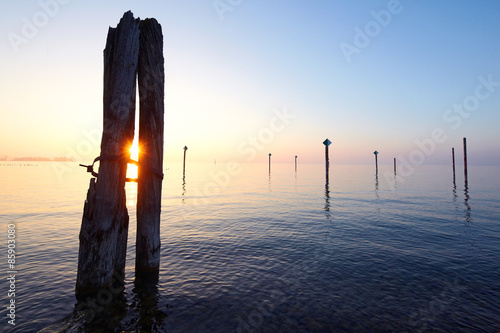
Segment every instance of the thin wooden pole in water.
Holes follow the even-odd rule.
[[[396,158],[394,158],[394,175],[398,174],[397,173]]]
[[[452,162],[453,178],[453,183],[454,187],[456,187],[456,183],[455,166],[455,155],[454,148],[452,148]]]
[[[329,178],[329,148],[327,145],[325,148],[325,165],[326,175],[327,181]]]
[[[468,188],[468,179],[467,162],[467,152],[466,139],[464,136],[463,140],[463,144],[464,160],[464,174],[465,184],[465,188]]]
[[[269,153],[269,175],[271,172],[271,153]]]
[[[379,153],[377,152],[379,151],[374,151],[375,159],[376,170],[376,174],[378,174],[378,157],[377,157]]]
[[[186,145],[183,149],[184,149],[183,167],[183,178],[185,177],[185,173],[186,157],[186,152],[188,148]]]
[[[161,25],[154,18],[141,21],[140,26],[140,47],[138,61],[138,77],[140,104],[139,121],[139,161],[137,207],[136,258],[136,273],[158,271],[160,261],[160,228],[161,198],[163,175],[164,111],[164,72],[163,39]]]
[[[323,143],[325,146],[325,161],[326,181],[328,184],[329,178],[329,146],[331,143],[331,141],[327,138]]]
[[[297,156],[295,156],[295,172],[297,172]]]

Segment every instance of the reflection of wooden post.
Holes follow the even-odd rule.
[[[465,184],[465,188],[468,188],[468,179],[467,162],[467,153],[466,138],[463,138],[463,144],[464,162],[464,174]]]
[[[379,153],[377,152],[379,151],[374,151],[375,159],[376,170],[376,174],[378,174],[378,159],[377,157]]]
[[[455,169],[455,157],[454,148],[452,148],[452,162],[453,178],[453,185],[456,186],[456,182]]]
[[[104,55],[103,133],[101,144],[101,158],[97,182],[92,178],[85,203],[81,227],[76,292],[82,294],[93,293],[112,284],[114,271],[123,272],[125,267],[126,247],[129,217],[126,206],[125,187],[126,170],[134,135],[136,79],[136,75],[139,47],[139,21],[134,19],[132,12],[126,12],[116,28],[109,28]]]
[[[184,149],[183,167],[183,178],[185,178],[185,173],[186,157],[186,152],[188,148],[186,145],[183,149]]]
[[[159,269],[160,253],[160,224],[163,159],[164,119],[164,72],[163,39],[161,27],[155,19],[147,19],[140,22],[140,48],[138,62],[138,77],[140,104],[139,121],[139,142],[140,148],[139,163],[137,205],[136,263],[136,272],[154,271]]]

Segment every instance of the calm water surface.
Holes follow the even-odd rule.
[[[464,189],[462,175],[458,173],[456,188],[452,182],[451,168],[447,166],[422,166],[406,177],[392,175],[392,166],[381,166],[377,178],[372,166],[333,166],[326,184],[323,165],[300,165],[296,174],[292,165],[274,165],[270,176],[267,165],[243,164],[237,174],[230,175],[223,164],[191,164],[183,182],[181,165],[167,165],[163,187],[162,216],[162,257],[158,281],[134,281],[136,184],[127,184],[128,209],[131,216],[125,290],[111,306],[101,309],[77,302],[74,296],[81,216],[90,175],[71,164],[0,162],[0,215],[5,237],[8,223],[16,223],[17,266],[16,285],[16,327],[12,330],[6,315],[8,283],[4,278],[1,331],[34,332],[50,326],[46,331],[83,331],[83,317],[74,314],[76,308],[87,311],[89,332],[101,327],[101,331],[216,332],[338,332],[430,331],[500,332],[500,167],[469,167],[469,189]],[[2,242],[2,252],[7,253],[6,242]],[[2,273],[7,277],[7,262]]]

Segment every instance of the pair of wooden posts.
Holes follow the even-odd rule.
[[[464,164],[464,184],[466,189],[468,189],[468,179],[467,160],[467,146],[466,139],[464,136],[463,140],[463,144]],[[452,148],[452,161],[453,179],[453,183],[456,188],[455,164],[455,157],[454,148]]]
[[[374,151],[375,158],[376,174],[378,177],[378,156],[379,152],[378,151]],[[394,158],[393,161],[394,175],[398,174],[397,173],[397,167],[396,158]]]
[[[104,55],[103,131],[101,145],[101,154],[94,162],[99,161],[98,174],[93,171],[93,166],[87,166],[88,171],[98,178],[91,179],[82,219],[76,288],[77,294],[88,294],[97,292],[111,285],[116,274],[123,276],[125,268],[129,219],[126,203],[125,188],[127,166],[130,162],[130,149],[134,136],[136,95],[136,81],[139,86],[139,147],[138,176],[136,258],[136,273],[147,272],[158,272],[160,257],[160,223],[163,153],[164,106],[164,73],[163,40],[161,27],[155,19],[136,20],[130,11],[125,13],[116,28],[109,28]]]

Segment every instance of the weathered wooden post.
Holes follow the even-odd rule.
[[[467,161],[467,152],[466,139],[464,136],[463,140],[463,144],[464,162],[464,173],[465,187],[467,190],[468,186],[468,178]]]
[[[396,158],[394,158],[394,175],[397,175]]]
[[[453,178],[453,183],[454,187],[456,187],[456,183],[455,168],[455,157],[454,148],[452,148],[452,162]]]
[[[109,28],[104,55],[103,130],[101,149],[99,170],[97,180],[91,179],[82,219],[76,288],[77,294],[89,294],[111,285],[114,272],[123,273],[125,267],[126,247],[129,219],[126,206],[125,189],[126,170],[134,135],[136,80],[136,76],[139,48],[139,22],[129,10],[122,18],[116,28]]]
[[[269,153],[269,175],[271,172],[271,153]]]
[[[374,151],[375,159],[376,171],[377,176],[378,174],[378,159],[377,157],[379,153],[378,151]]]
[[[295,172],[297,172],[297,154],[295,157]]]
[[[329,180],[329,146],[332,142],[327,138],[323,143],[325,146],[325,159],[326,177],[326,182],[330,181]]]
[[[137,207],[136,261],[136,272],[147,272],[159,269],[160,255],[160,225],[163,159],[164,123],[164,72],[163,39],[161,25],[154,19],[147,19],[140,22],[140,45],[138,61],[138,77],[140,104],[139,119],[139,161]]]
[[[185,173],[186,157],[186,152],[188,148],[187,146],[184,146],[184,151],[183,166],[183,178],[185,177]]]

